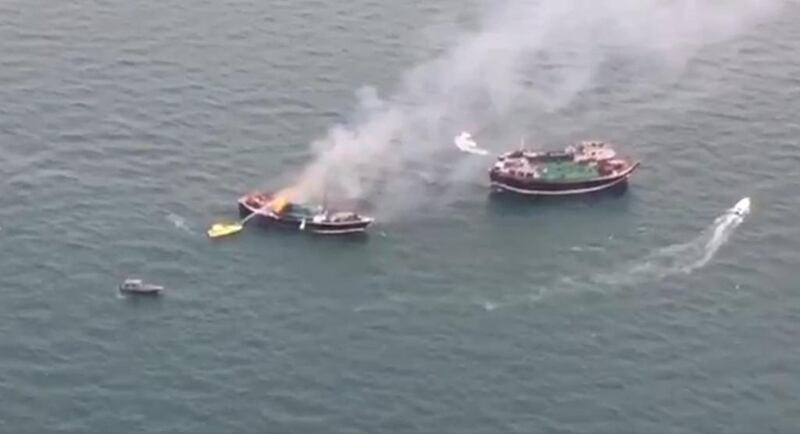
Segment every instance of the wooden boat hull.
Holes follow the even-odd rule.
[[[361,219],[350,222],[315,222],[309,219],[303,219],[291,218],[279,216],[269,211],[254,209],[241,200],[238,203],[239,214],[242,219],[254,213],[258,214],[250,218],[256,224],[266,227],[275,227],[309,232],[314,234],[333,235],[356,234],[365,232],[367,227],[372,223],[372,219]]]
[[[490,171],[490,178],[492,190],[498,192],[506,192],[529,196],[564,196],[588,194],[617,188],[624,189],[627,185],[628,180],[638,167],[639,163],[634,163],[627,171],[612,177],[605,177],[576,182],[549,182],[530,179],[524,179],[503,176],[494,171]]]

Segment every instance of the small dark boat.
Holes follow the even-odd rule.
[[[238,201],[238,205],[240,217],[246,219],[254,219],[256,223],[266,226],[281,227],[310,232],[317,234],[350,234],[364,232],[373,219],[354,212],[336,212],[329,210],[323,206],[313,206],[289,202],[287,198],[264,193],[253,193],[241,197]]]
[[[610,144],[597,141],[586,141],[577,145],[569,146],[562,151],[538,152],[519,150],[507,153],[498,157],[497,161],[489,171],[491,185],[494,191],[515,193],[523,195],[540,196],[556,196],[585,194],[627,185],[628,178],[634,173],[640,163],[629,158],[619,156]]]
[[[143,281],[139,279],[126,279],[119,287],[119,291],[125,294],[148,295],[159,295],[165,288],[161,286],[143,283]]]

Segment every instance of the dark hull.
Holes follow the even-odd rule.
[[[267,227],[276,227],[301,231],[305,231],[318,234],[327,234],[331,235],[340,234],[348,234],[363,233],[372,220],[360,220],[351,222],[321,223],[316,223],[310,220],[306,220],[304,225],[302,219],[279,217],[270,213],[259,213],[250,219],[257,224]],[[252,214],[253,210],[249,207],[241,202],[238,205],[240,218],[244,218]]]
[[[627,171],[617,176],[600,178],[578,182],[547,182],[503,176],[494,171],[490,172],[490,178],[492,189],[499,192],[505,192],[533,196],[564,196],[589,194],[612,189],[625,190],[628,180],[638,166],[638,162]]]
[[[120,289],[120,293],[125,294],[135,295],[142,296],[157,296],[161,294],[162,290],[160,289],[146,289],[136,290],[124,289]]]

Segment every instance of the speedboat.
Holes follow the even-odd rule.
[[[124,294],[147,295],[159,295],[164,289],[164,287],[158,285],[146,284],[140,279],[126,279],[119,287],[119,291]]]
[[[733,208],[730,209],[730,212],[740,217],[745,217],[750,213],[751,207],[751,201],[749,197],[745,197],[736,203]]]

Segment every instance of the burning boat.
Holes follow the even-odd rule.
[[[625,187],[629,178],[639,166],[639,162],[626,157],[619,156],[613,146],[607,143],[598,141],[585,141],[579,144],[568,146],[562,151],[537,152],[524,150],[513,151],[499,156],[495,164],[489,171],[491,185],[494,191],[536,196],[555,196],[591,193],[618,187]]]
[[[239,198],[238,203],[240,217],[247,220],[254,219],[256,223],[266,226],[281,227],[321,234],[351,234],[364,232],[373,219],[354,212],[332,211],[321,205],[315,206],[291,202],[286,195],[256,192]]]

